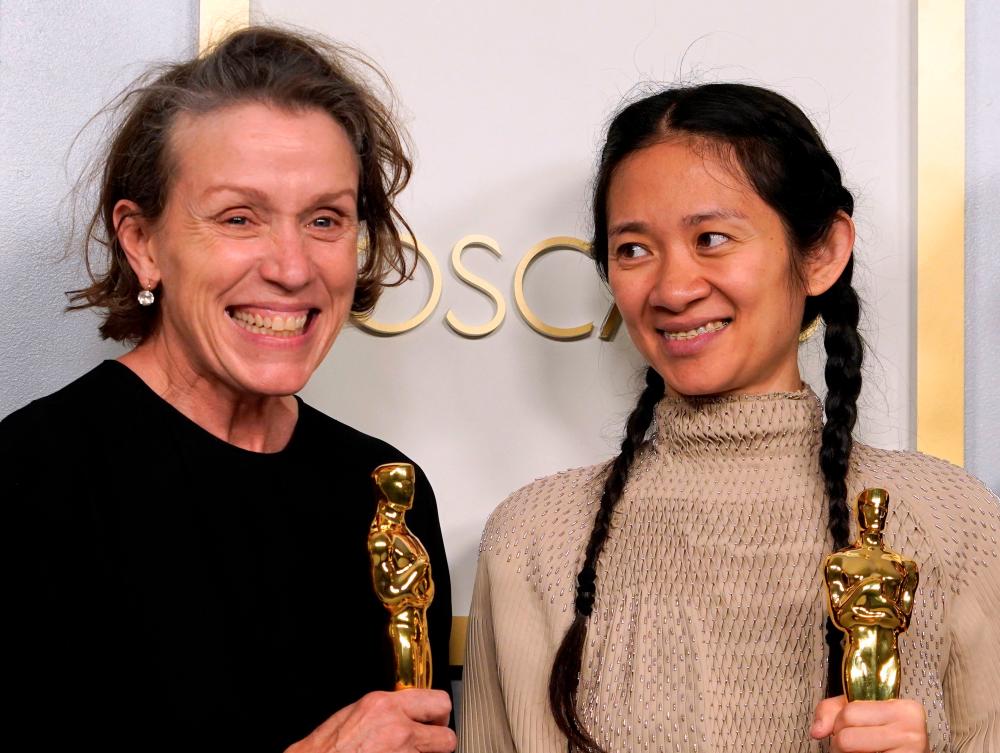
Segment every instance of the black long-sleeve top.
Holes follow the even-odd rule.
[[[4,739],[40,743],[44,749],[119,751],[280,751],[368,691],[393,688],[394,672],[387,613],[373,593],[366,541],[375,506],[370,471],[381,463],[408,460],[398,450],[299,403],[299,418],[287,448],[273,455],[246,451],[213,437],[167,404],[125,366],[109,360],[65,388],[18,411],[0,422],[0,485],[10,563],[3,578],[4,621],[10,630],[1,677],[7,699]],[[448,569],[432,489],[418,468],[415,502],[406,520],[430,554],[437,592],[428,617],[436,687],[448,690],[448,650],[451,616]]]

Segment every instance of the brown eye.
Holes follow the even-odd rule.
[[[722,233],[714,232],[707,232],[699,234],[697,241],[700,248],[715,248],[730,240],[729,236]]]
[[[619,246],[616,250],[616,257],[624,259],[637,259],[649,255],[649,251],[643,245],[636,243],[627,243]]]

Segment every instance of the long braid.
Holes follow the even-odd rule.
[[[627,419],[625,433],[618,456],[611,463],[605,481],[599,507],[586,548],[583,565],[577,576],[574,619],[555,656],[549,686],[549,700],[556,723],[568,739],[569,747],[576,746],[585,753],[604,753],[584,727],[577,710],[577,693],[588,622],[593,609],[596,592],[596,566],[608,536],[612,515],[624,489],[636,452],[642,444],[653,419],[655,406],[664,395],[665,385],[659,374],[651,367],[646,370],[646,385],[634,409]]]
[[[846,480],[853,443],[852,433],[857,417],[857,401],[862,383],[863,342],[858,330],[861,303],[851,283],[853,257],[839,279],[817,302],[825,322],[824,344],[827,354],[825,377],[828,389],[825,404],[826,421],[823,429],[820,453],[820,465],[824,476],[829,508],[829,530],[835,551],[848,546],[850,513],[848,505]],[[830,651],[827,688],[828,696],[842,694],[841,666],[843,659],[842,634],[828,617],[826,627],[826,638]]]

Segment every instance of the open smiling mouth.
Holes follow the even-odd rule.
[[[318,309],[310,309],[306,314],[271,315],[267,316],[240,309],[227,308],[226,312],[233,322],[242,328],[254,334],[283,338],[288,338],[300,336],[307,330],[318,313]]]
[[[670,332],[666,330],[660,330],[660,332],[665,339],[672,341],[692,339],[701,335],[708,334],[720,331],[729,325],[733,319],[726,318],[710,322],[691,330],[679,332]]]

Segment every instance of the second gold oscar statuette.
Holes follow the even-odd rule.
[[[824,571],[830,615],[837,628],[846,633],[847,643],[842,668],[844,691],[849,701],[898,699],[901,675],[898,636],[908,628],[918,581],[918,567],[914,561],[889,549],[883,539],[889,504],[889,494],[883,489],[865,489],[856,500],[860,537],[853,545],[825,558]]]

